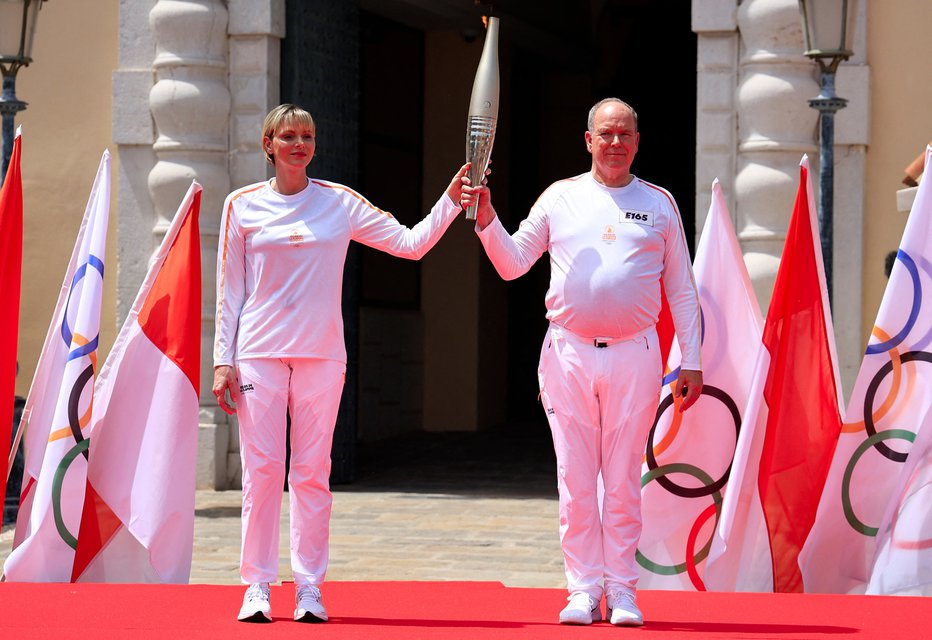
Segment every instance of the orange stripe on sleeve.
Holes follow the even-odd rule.
[[[346,186],[333,183],[327,183],[316,180],[310,180],[316,185],[325,188],[344,191],[365,204],[367,206],[386,216],[394,218],[392,214],[374,205],[359,193]]]
[[[229,227],[233,204],[240,196],[256,191],[266,186],[266,183],[262,183],[250,189],[245,188],[235,195],[230,198],[222,223],[222,231],[224,232],[220,274],[220,278],[217,284],[217,312],[216,321],[219,326],[222,316],[222,304],[224,297],[225,274],[228,244],[229,240]]]

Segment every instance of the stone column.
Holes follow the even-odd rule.
[[[160,242],[190,183],[195,178],[203,187],[200,220],[202,265],[201,394],[198,472],[198,487],[224,488],[226,481],[225,469],[230,427],[225,414],[220,410],[211,394],[217,240],[222,203],[230,188],[228,165],[230,94],[227,84],[227,32],[228,14],[225,4],[219,0],[160,0],[150,9],[149,20],[156,47],[153,67],[157,79],[149,94],[149,107],[155,122],[157,137],[152,147],[157,160],[148,177],[148,187],[156,218],[151,230],[156,244]]]
[[[117,148],[117,228],[118,246],[117,269],[117,327],[121,327],[131,308],[147,270],[149,259],[157,247],[152,232],[155,216],[147,185],[149,171],[156,161],[153,146],[155,139],[154,124],[149,108],[149,95],[154,79],[152,64],[156,46],[149,24],[149,13],[158,0],[119,0],[119,65],[112,75],[112,139]]]
[[[807,98],[817,94],[820,87],[813,76],[811,63],[802,55],[802,29],[797,0],[746,0],[737,7],[737,22],[743,44],[739,61],[737,96],[738,136],[735,196],[736,228],[754,288],[765,314],[769,303],[798,184],[799,162],[803,154],[809,154],[813,174],[817,175],[815,132],[818,118],[817,112],[808,106]]]
[[[797,0],[693,0],[693,29],[697,34],[697,172],[696,191],[697,235],[700,231],[710,202],[709,189],[714,177],[720,178],[762,310],[767,310],[798,183],[798,164],[803,153],[809,154],[814,188],[818,189],[818,113],[807,104],[818,92],[818,67],[804,56],[801,20]],[[838,93],[850,103],[836,115],[835,161],[834,322],[842,380],[847,391],[852,387],[863,352],[860,317],[862,283],[861,264],[864,197],[864,155],[868,137],[869,113],[869,70],[866,64],[866,0],[855,0],[850,9],[857,12],[853,59],[839,68],[837,76]]]
[[[738,73],[739,35],[737,29],[737,0],[692,0],[692,29],[697,35],[696,183],[695,208],[696,222],[695,231],[697,244],[702,231],[711,201],[711,184],[717,177],[720,181],[733,221],[735,212],[734,187],[737,135],[736,92]]]
[[[717,177],[721,181],[758,300],[766,314],[798,183],[798,165],[803,152],[812,156],[818,148],[813,138],[818,114],[808,107],[807,98],[819,92],[809,61],[802,54],[802,34],[797,0],[706,0],[692,0],[693,29],[697,34],[697,171],[696,190],[697,236],[701,232],[710,202],[711,182]]]
[[[280,103],[281,63],[281,42],[285,35],[285,0],[229,0],[229,82],[231,98],[230,157],[230,178],[233,189],[271,177],[272,172],[261,146],[261,124],[267,112]]]

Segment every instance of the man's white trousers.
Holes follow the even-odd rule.
[[[329,557],[329,532],[332,498],[329,488],[332,439],[345,377],[345,363],[329,360],[296,358],[292,359],[248,359],[237,362],[239,392],[236,397],[239,426],[243,492],[242,522],[241,577],[245,583],[276,582],[278,575],[280,520],[286,456],[286,409],[291,415],[291,453],[289,473],[291,564],[295,583],[318,585],[324,581]]]
[[[658,406],[662,374],[660,349],[656,331],[653,327],[629,339],[613,341],[606,347],[596,347],[591,339],[582,338],[557,325],[551,325],[542,347],[539,368],[541,398],[552,432],[557,462],[561,543],[569,592],[585,591],[598,601],[606,588],[617,587],[634,592],[638,576],[635,555],[642,527],[640,508],[640,473],[647,437]],[[604,498],[600,515],[598,495],[598,476],[601,471],[604,487]]]

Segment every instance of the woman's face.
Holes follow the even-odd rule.
[[[284,120],[271,138],[264,138],[265,151],[272,155],[276,169],[291,167],[306,168],[313,157],[316,146],[314,129],[295,120]]]

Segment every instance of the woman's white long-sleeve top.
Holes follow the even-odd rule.
[[[270,180],[233,191],[225,200],[221,221],[217,265],[215,365],[232,365],[236,359],[291,357],[328,359],[346,362],[341,305],[343,268],[351,239],[399,257],[419,260],[439,239],[461,208],[444,193],[427,217],[410,229],[351,189],[336,183],[314,179],[299,193],[285,196],[272,189]]]

